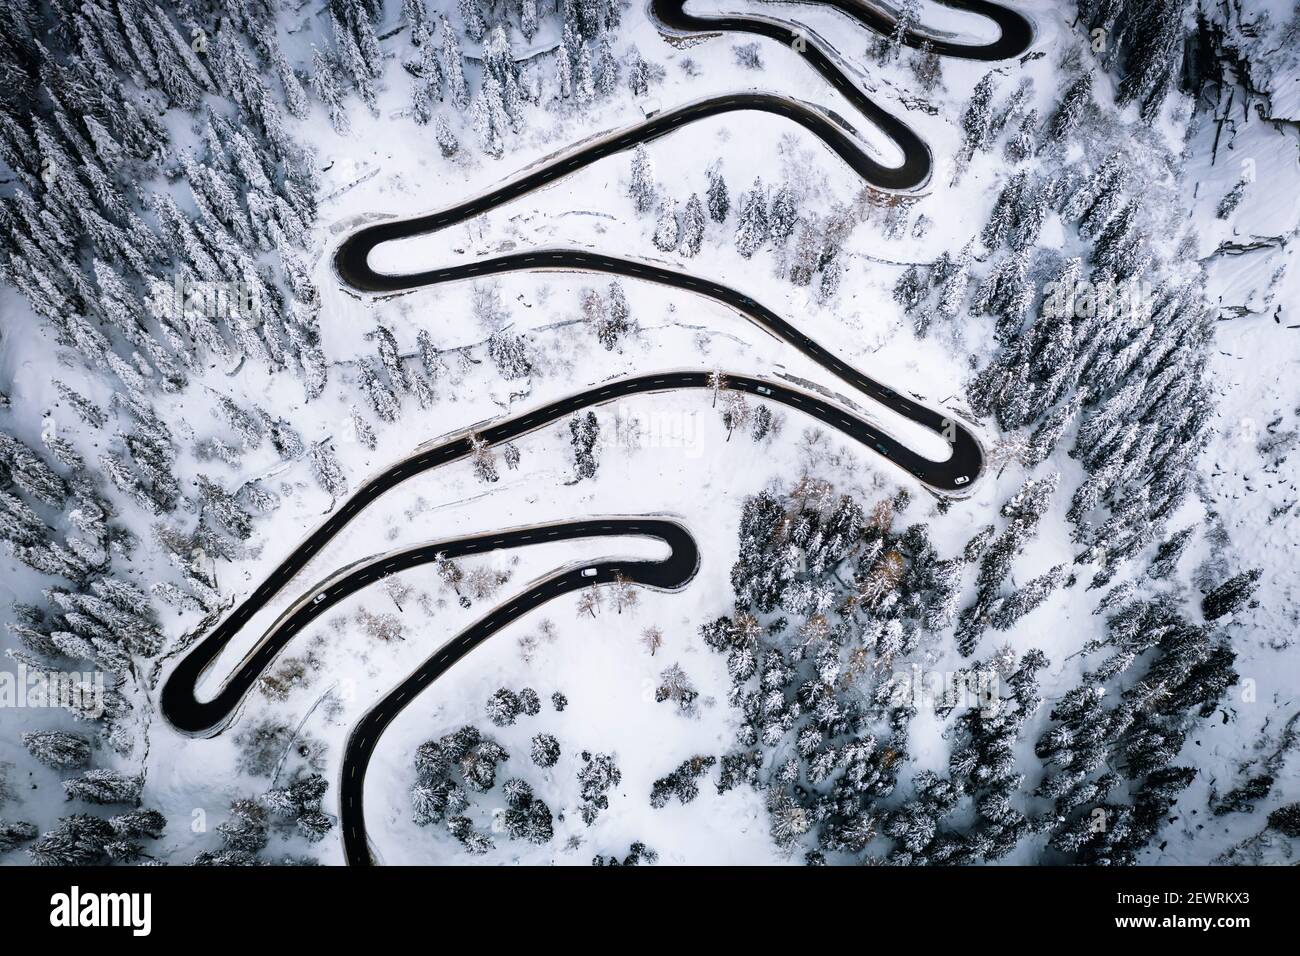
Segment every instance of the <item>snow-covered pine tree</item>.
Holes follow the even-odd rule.
[[[318,49],[314,52],[311,85],[316,96],[325,107],[332,127],[338,134],[346,134],[350,128],[350,122],[338,88],[338,80],[337,67],[331,57]]]
[[[993,116],[993,107],[992,103],[994,76],[993,72],[989,72],[976,84],[961,120],[963,135],[962,154],[968,159],[988,144]]]
[[[931,42],[927,39],[923,41],[913,54],[910,63],[910,68],[920,87],[925,93],[932,93],[942,85],[942,61],[935,51]]]
[[[919,21],[919,0],[903,0],[896,9],[894,23],[887,37],[880,46],[880,55],[883,62],[889,62],[896,58],[911,41],[914,29]]]
[[[538,19],[537,0],[519,0],[519,11],[520,29],[526,40],[531,41],[538,31]]]
[[[1021,118],[1015,131],[1008,139],[1005,146],[1004,155],[1009,162],[1015,164],[1021,163],[1034,153],[1036,135],[1039,124],[1039,117],[1036,109],[1032,109]]]
[[[61,818],[56,826],[48,830],[31,844],[27,851],[33,862],[42,866],[84,866],[98,864],[105,858],[105,846],[114,840],[115,834],[109,822],[101,818],[85,814],[75,814]]]
[[[563,100],[568,99],[572,96],[573,67],[567,44],[561,43],[557,49],[555,62],[556,94],[557,98]]]
[[[503,328],[492,334],[488,342],[488,354],[502,377],[507,380],[515,380],[527,377],[532,373],[533,367],[525,339]]]
[[[552,767],[557,763],[561,753],[561,749],[558,740],[552,735],[544,733],[538,733],[531,739],[530,756],[533,763],[539,767],[546,768]]]
[[[742,257],[748,259],[766,242],[769,234],[766,191],[760,178],[756,178],[751,190],[742,197],[740,217],[736,233],[736,246]]]
[[[1041,149],[1057,144],[1076,126],[1092,99],[1093,72],[1089,70],[1079,75],[1066,86],[1056,110],[1049,119],[1044,131]]]
[[[490,446],[484,439],[473,435],[470,439],[470,459],[475,475],[483,483],[493,483],[499,480],[499,475],[496,468],[495,457]]]
[[[631,318],[630,308],[621,283],[616,280],[609,285],[608,305],[602,302],[595,311],[595,326],[597,338],[608,351],[616,348],[623,338],[635,329],[635,321]],[[595,298],[599,303],[599,296],[595,294]]]
[[[442,69],[449,98],[455,107],[461,111],[468,109],[471,101],[468,84],[464,75],[463,56],[458,39],[444,15],[440,20]]]
[[[627,56],[628,69],[627,78],[628,88],[635,98],[648,94],[651,76],[651,66],[642,56],[634,45]]]
[[[377,437],[371,425],[359,408],[354,404],[349,407],[351,430],[357,441],[364,447],[373,451],[377,446]]]
[[[518,68],[515,63],[504,27],[497,25],[490,33],[481,55],[484,71],[497,81],[503,107],[513,129],[517,129],[522,125],[524,96],[519,83]]]
[[[1130,15],[1133,23],[1132,38],[1125,64],[1125,74],[1117,92],[1117,102],[1122,105],[1131,102],[1138,102],[1144,120],[1151,122],[1158,118],[1165,99],[1181,73],[1187,8],[1181,0],[1155,0],[1144,5],[1140,16]]]
[[[692,193],[686,203],[684,210],[679,252],[686,257],[693,257],[698,254],[702,245],[706,223],[704,207],[697,193]]]
[[[481,148],[486,155],[499,159],[503,155],[504,149],[505,114],[501,100],[499,86],[494,78],[489,76],[485,78],[482,86],[471,107],[471,122]]]
[[[23,734],[21,739],[24,746],[32,756],[42,764],[57,769],[88,767],[91,757],[91,740],[83,735],[57,731],[40,731]]]
[[[409,30],[412,45],[417,48],[422,48],[432,38],[433,28],[424,0],[401,0],[401,19]]]
[[[382,325],[378,325],[375,330],[374,334],[378,347],[378,354],[391,384],[401,391],[410,391],[410,381],[395,337],[390,330]]]
[[[993,608],[990,615],[990,622],[993,627],[1000,630],[1006,630],[1022,617],[1043,603],[1066,579],[1065,565],[1058,565],[1042,575],[1035,578],[1008,596],[999,600]]]
[[[819,304],[826,305],[834,301],[838,294],[839,288],[843,273],[841,259],[837,257],[824,265],[821,271],[817,292],[817,300]]]
[[[434,133],[440,152],[444,158],[451,158],[459,151],[459,142],[451,130],[444,115],[439,114],[434,121]]]
[[[371,407],[380,420],[386,422],[394,422],[400,411],[400,404],[397,396],[380,375],[373,361],[369,359],[361,359],[358,364],[358,386],[370,401]]]
[[[434,102],[443,98],[443,79],[441,61],[430,35],[419,49],[418,74],[413,78],[412,93],[412,113],[417,125],[427,125],[433,117]]]
[[[37,838],[39,832],[36,826],[26,821],[0,819],[0,854],[7,853],[23,843],[29,842]]]
[[[912,265],[900,277],[893,290],[893,298],[902,308],[905,313],[911,313],[928,295],[926,284],[922,278],[917,265]]]
[[[1027,173],[1021,172],[1013,176],[1002,189],[981,234],[981,241],[985,248],[991,252],[999,249],[1010,233],[1028,185]]]
[[[1157,549],[1148,572],[1151,578],[1158,580],[1167,579],[1172,576],[1185,549],[1196,530],[1192,525],[1177,532],[1161,543]]]
[[[776,191],[772,198],[768,215],[769,235],[775,243],[781,244],[793,233],[798,217],[797,200],[793,189],[789,183],[785,182]]]
[[[716,161],[709,166],[707,171],[708,185],[706,192],[707,205],[710,217],[714,222],[721,223],[726,221],[730,208],[730,201],[727,186],[722,174],[720,161]]]
[[[593,411],[588,410],[585,414],[575,414],[569,423],[576,481],[595,477],[599,462],[597,448],[600,432],[599,422]]]
[[[811,217],[800,221],[797,240],[788,265],[788,279],[796,286],[808,286],[818,267],[822,242],[822,238],[816,222]]]
[[[620,73],[618,62],[614,54],[611,37],[607,34],[601,38],[596,72],[597,78],[597,92],[601,98],[607,98],[611,96],[617,91]]]
[[[310,450],[310,460],[313,476],[317,482],[327,493],[336,498],[346,494],[348,486],[347,481],[336,455],[328,440],[312,443]]]
[[[589,107],[594,101],[596,92],[595,77],[588,45],[583,41],[579,46],[574,78],[573,95],[579,107],[584,108]]]
[[[940,282],[938,303],[936,310],[937,315],[947,320],[953,319],[960,311],[964,302],[969,281],[971,264],[973,255],[970,241],[962,249]]]
[[[469,38],[475,42],[482,41],[488,29],[487,20],[483,9],[481,0],[457,0],[462,23]]]
[[[94,804],[137,804],[143,788],[143,777],[131,776],[112,769],[101,768],[84,771],[80,776],[63,781],[63,788],[68,799],[75,799]]]
[[[670,198],[665,197],[660,203],[653,235],[653,242],[656,248],[664,252],[674,251],[678,245],[680,233],[676,208],[676,202]]]
[[[335,52],[342,70],[348,74],[362,99],[373,114],[377,112],[376,92],[374,82],[378,64],[368,61],[358,41],[360,36],[355,28],[357,24],[343,21],[331,10],[331,26],[335,44]]]
[[[1250,182],[1243,178],[1237,182],[1229,192],[1225,195],[1216,208],[1217,218],[1226,220],[1232,215],[1244,197]]]
[[[1261,569],[1253,569],[1237,575],[1207,593],[1201,602],[1204,616],[1207,621],[1215,621],[1237,610],[1249,600],[1257,588],[1262,574]]]
[[[657,195],[657,189],[654,179],[653,163],[643,145],[638,145],[633,156],[628,192],[632,198],[636,211],[643,214],[654,208]]]

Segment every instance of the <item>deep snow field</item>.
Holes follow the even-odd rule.
[[[598,515],[677,515],[700,543],[700,572],[681,593],[639,592],[636,608],[582,615],[572,594],[502,631],[426,690],[387,731],[370,765],[365,797],[371,845],[382,863],[585,864],[642,840],[670,864],[801,863],[771,837],[762,794],[746,786],[718,795],[707,778],[690,805],[649,806],[651,783],[692,755],[725,753],[741,718],[727,702],[727,662],[704,645],[697,627],[733,609],[730,579],[743,498],[812,471],[870,505],[907,488],[911,500],[895,527],[927,521],[940,555],[953,555],[1026,480],[1024,468],[990,466],[970,493],[946,505],[898,468],[861,447],[783,408],[781,433],[761,444],[727,432],[707,390],[632,398],[596,409],[602,428],[597,477],[574,484],[567,427],[561,422],[519,441],[521,465],[484,486],[464,461],[413,477],[376,504],[317,556],[221,655],[199,691],[211,693],[285,607],[346,563],[408,545],[523,525]],[[790,50],[754,36],[663,37],[637,1],[625,10],[616,40],[666,71],[646,101],[620,90],[581,113],[529,105],[527,123],[499,161],[481,155],[463,114],[451,117],[464,148],[448,160],[408,115],[409,79],[391,56],[380,83],[377,118],[352,99],[352,132],[340,137],[317,115],[292,130],[319,153],[322,199],[312,243],[331,387],[307,409],[299,382],[250,364],[209,370],[176,399],[175,428],[201,436],[212,429],[210,386],[294,419],[309,442],[332,437],[350,485],[436,438],[545,403],[609,378],[683,368],[712,368],[820,387],[852,403],[892,435],[942,458],[942,441],[877,405],[720,304],[645,283],[622,282],[639,332],[608,352],[581,321],[581,290],[608,288],[609,277],[538,271],[492,279],[503,313],[495,322],[526,338],[536,371],[522,380],[503,381],[484,353],[492,329],[474,317],[472,282],[362,301],[339,285],[331,251],[357,225],[429,211],[465,199],[591,137],[709,94],[750,88],[783,93],[840,113],[886,163],[894,150]],[[1258,831],[1270,809],[1298,798],[1296,758],[1255,812],[1212,817],[1206,801],[1241,782],[1300,705],[1295,439],[1269,440],[1300,428],[1300,275],[1292,260],[1300,216],[1300,93],[1276,95],[1270,121],[1236,103],[1220,136],[1209,106],[1185,146],[1174,122],[1147,132],[1187,159],[1179,194],[1221,311],[1210,368],[1218,399],[1215,437],[1200,459],[1197,489],[1169,526],[1197,528],[1177,575],[1191,594],[1249,566],[1265,569],[1254,606],[1227,623],[1243,680],[1188,739],[1184,759],[1199,771],[1142,863],[1207,863]],[[741,259],[728,226],[709,222],[702,251],[691,261],[653,247],[654,217],[637,214],[628,193],[631,153],[611,157],[462,227],[380,248],[372,264],[390,271],[423,269],[531,247],[589,248],[670,265],[742,288],[857,368],[920,401],[970,419],[964,383],[994,348],[992,319],[965,317],[918,340],[891,292],[905,268],[957,250],[983,227],[1002,181],[1001,150],[979,155],[954,185],[962,107],[989,65],[946,58],[932,113],[917,107],[907,66],[877,64],[865,51],[874,38],[848,17],[799,3],[691,0],[690,11],[758,13],[802,25],[831,46],[881,105],[913,126],[935,156],[935,172],[907,216],[929,220],[925,234],[886,238],[879,209],[850,233],[839,294],[827,304],[783,278],[771,250]],[[368,589],[335,607],[281,655],[304,663],[302,680],[281,700],[251,692],[229,731],[207,740],[177,735],[156,711],[140,717],[149,743],[121,762],[147,774],[146,802],[168,815],[170,828],[149,852],[172,864],[216,846],[213,830],[233,800],[273,785],[238,771],[238,731],[273,716],[324,747],[316,767],[332,783],[323,808],[331,814],[348,729],[369,706],[462,629],[542,575],[601,558],[655,556],[653,543],[607,540],[531,547],[464,562],[507,573],[499,591],[464,609],[428,566],[396,576],[398,587]],[[499,777],[524,776],[557,814],[554,840],[542,847],[504,838],[484,857],[470,857],[444,829],[413,824],[409,796],[415,747],[470,722],[484,727],[511,753]],[[862,183],[803,127],[760,113],[732,113],[688,125],[646,147],[657,179],[677,202],[706,189],[706,166],[719,159],[735,201],[754,179],[797,184],[810,211],[853,201]],[[283,498],[279,510],[257,518],[250,556],[217,570],[226,599],[244,598],[336,503],[312,481],[306,461],[283,463],[266,447],[249,455],[231,483],[259,476]],[[428,412],[408,398],[396,424],[376,423],[377,448],[367,449],[350,429],[357,356],[373,354],[375,325],[389,328],[410,355],[425,328],[451,368]],[[1039,678],[1048,705],[1079,682],[1082,646],[1104,633],[1099,591],[1066,588],[981,648],[1043,649],[1051,663]],[[0,344],[0,375],[16,408],[55,405],[54,377],[73,381],[79,369],[61,367],[16,291],[0,290],[8,331]],[[14,797],[3,813],[48,828],[65,812],[57,773],[30,761],[18,734],[63,723],[58,713],[0,709],[0,763],[10,763]],[[1037,58],[996,64],[1001,92],[1033,79],[1032,105],[1046,116],[1058,92],[1058,51],[1071,42],[1072,3],[1015,0],[1035,25]],[[1012,572],[1020,583],[1076,555],[1064,516],[1069,495],[1059,495]],[[614,754],[623,777],[592,827],[576,814],[580,750]],[[924,710],[911,724],[910,772],[947,767],[945,724]],[[501,687],[536,689],[542,713],[496,729],[482,717],[488,695]],[[925,1],[925,27],[972,43],[992,38],[988,21]],[[683,667],[701,694],[693,716],[653,699],[660,673],[672,663]],[[270,850],[342,863],[337,830],[318,844],[276,835]],[[41,587],[35,572],[0,557],[0,605]],[[963,666],[950,638],[925,635],[917,658],[938,672]],[[1237,180],[1249,158],[1255,179],[1231,222],[1215,218],[1216,202]],[[528,761],[529,738],[545,730],[565,748],[557,766],[541,772]],[[163,619],[176,650],[201,615],[167,610]],[[366,632],[365,615],[396,615],[401,635],[387,641]],[[1050,462],[1070,490],[1085,476],[1061,445]],[[132,571],[144,586],[166,571],[161,558],[145,554]],[[1066,249],[1066,228],[1050,212],[1039,245]],[[1016,751],[1029,768],[1045,712],[1025,732]],[[499,791],[475,799],[474,822],[488,830]],[[763,68],[738,67],[733,47],[757,42]],[[1033,863],[1043,842],[1031,835],[1004,863]],[[1290,860],[1285,841],[1270,840],[1259,850],[1265,863]],[[549,19],[529,46],[543,51],[558,41]],[[990,419],[975,426],[986,450],[1002,437]],[[1238,255],[1215,250],[1264,237],[1277,240]],[[664,643],[652,656],[641,637],[653,625]],[[557,690],[569,700],[561,713],[549,701]],[[39,420],[14,426],[36,438]],[[395,1],[385,21],[399,27]]]

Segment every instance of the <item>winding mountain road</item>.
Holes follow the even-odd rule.
[[[411,476],[469,456],[475,436],[492,446],[518,438],[582,410],[636,394],[713,387],[710,370],[683,370],[608,381],[540,407],[420,449],[366,481],[339,508],[301,542],[259,586],[172,669],[162,689],[160,710],[176,730],[195,735],[213,735],[229,724],[256,681],[292,637],[340,600],[383,578],[436,560],[561,540],[635,536],[653,537],[669,545],[669,557],[661,561],[607,561],[568,568],[544,577],[449,641],[365,714],[349,736],[340,773],[340,821],[347,863],[360,866],[373,862],[364,825],[363,791],[366,767],[383,730],[420,691],[498,629],[549,600],[582,587],[622,579],[642,586],[672,590],[686,585],[698,567],[698,549],[688,530],[673,520],[654,516],[592,519],[488,533],[428,544],[356,562],[320,583],[281,614],[208,701],[198,700],[197,684],[234,637],[305,568],[315,554],[372,502]],[[403,275],[380,273],[369,265],[370,254],[380,243],[436,232],[538,189],[594,162],[704,118],[738,110],[758,110],[790,118],[810,130],[874,188],[898,192],[914,190],[928,181],[931,164],[929,150],[910,128],[872,102],[817,45],[795,29],[761,16],[694,16],[684,12],[684,0],[653,0],[651,9],[666,30],[690,33],[732,31],[754,33],[792,46],[856,108],[898,145],[904,161],[890,168],[866,154],[854,131],[836,117],[803,103],[764,93],[728,94],[682,106],[573,150],[484,194],[431,214],[367,226],[342,241],[333,260],[339,279],[360,294],[391,294],[429,285],[515,271],[560,270],[612,274],[678,288],[727,305],[874,400],[947,439],[952,453],[943,462],[926,458],[843,407],[805,391],[758,377],[726,373],[726,387],[794,408],[850,436],[938,491],[962,490],[979,475],[983,463],[979,442],[963,425],[852,368],[766,306],[722,283],[641,261],[579,250],[536,250]],[[946,5],[984,15],[999,24],[1000,36],[994,43],[968,46],[915,31],[904,39],[912,47],[929,38],[937,54],[992,61],[1021,54],[1032,42],[1032,25],[1013,10],[979,0],[948,0]],[[893,20],[867,0],[832,0],[828,4],[878,32],[892,30]]]
[[[342,283],[363,294],[394,294],[426,286],[515,272],[548,270],[596,272],[653,282],[706,297],[729,307],[799,351],[864,394],[950,441],[951,454],[945,463],[922,458],[888,435],[867,445],[936,490],[952,492],[964,488],[977,477],[983,462],[978,442],[960,422],[911,399],[845,363],[773,311],[742,292],[712,280],[638,260],[580,250],[538,249],[413,273],[381,273],[369,263],[374,249],[381,244],[439,232],[557,181],[604,158],[673,132],[684,124],[735,111],[763,111],[793,120],[812,132],[866,182],[879,189],[905,193],[927,182],[932,164],[929,150],[908,126],[877,105],[838,68],[826,52],[791,27],[759,16],[696,16],[684,12],[685,0],[653,0],[651,10],[664,27],[677,32],[748,31],[792,46],[863,115],[892,139],[904,157],[900,166],[887,167],[866,153],[856,132],[814,106],[767,93],[740,93],[711,97],[659,113],[638,124],[601,137],[479,195],[429,214],[368,225],[349,236],[335,249],[334,268]],[[931,41],[938,53],[978,60],[998,60],[1022,54],[1033,40],[1032,25],[1019,13],[983,0],[949,0],[945,5],[986,16],[999,26],[999,39],[989,44],[965,45],[912,32],[905,37],[909,46]],[[874,30],[888,33],[894,21],[866,0],[833,0],[829,4]]]
[[[1017,11],[987,0],[935,0],[941,5],[981,16],[992,21],[999,29],[999,37],[990,43],[978,44],[964,43],[922,28],[907,31],[903,43],[913,49],[927,42],[937,55],[986,62],[999,61],[1019,56],[1028,50],[1033,41],[1033,24]],[[761,35],[793,47],[797,40],[808,40],[802,32],[786,23],[756,14],[724,14],[692,15],[684,10],[687,0],[651,0],[651,11],[661,23],[673,30],[684,33],[715,32],[747,32]],[[769,3],[832,8],[859,22],[863,27],[883,35],[893,32],[895,20],[883,6],[868,0],[765,0]],[[844,92],[845,88],[837,79],[838,68],[819,51],[807,58],[829,83]],[[851,98],[860,92],[855,87],[845,94]],[[863,110],[874,122],[875,115]]]

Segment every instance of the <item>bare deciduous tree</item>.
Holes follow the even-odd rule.
[[[663,646],[664,640],[662,632],[658,626],[652,625],[643,630],[641,636],[641,641],[652,657]]]

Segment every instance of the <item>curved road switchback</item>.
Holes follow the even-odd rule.
[[[1019,56],[1028,50],[1034,39],[1033,23],[1019,12],[989,0],[935,0],[941,5],[982,16],[994,22],[999,29],[999,37],[992,42],[980,44],[964,43],[924,29],[908,30],[903,37],[903,43],[910,48],[918,48],[925,42],[940,56],[986,62],[995,62]],[[651,0],[650,9],[659,22],[678,32],[746,32],[764,36],[793,47],[797,39],[807,41],[802,33],[780,21],[759,15],[721,14],[692,15],[684,11],[686,0]],[[830,7],[857,21],[866,28],[882,35],[891,34],[897,21],[883,7],[868,0],[764,0],[768,3]],[[826,74],[820,60],[809,60],[830,84],[837,85],[834,78]],[[828,69],[838,71],[833,62]]]

